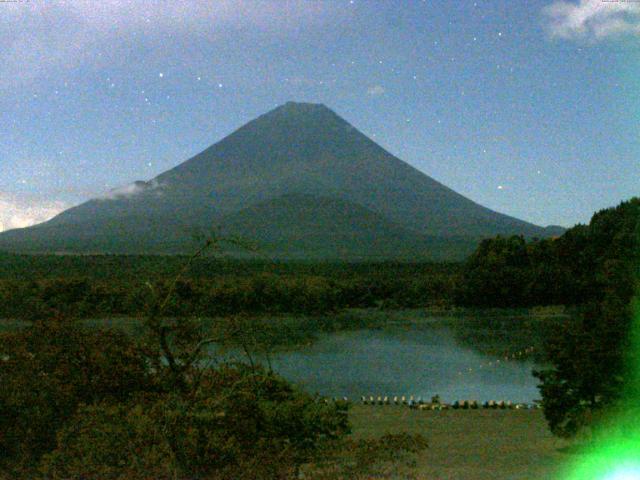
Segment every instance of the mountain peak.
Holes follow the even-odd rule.
[[[325,114],[337,115],[333,111],[323,104],[319,103],[288,101],[267,113],[266,115],[274,114],[293,115],[313,115]]]
[[[279,107],[280,108],[292,109],[299,110],[307,111],[312,110],[331,110],[323,104],[319,103],[305,102],[288,101]]]

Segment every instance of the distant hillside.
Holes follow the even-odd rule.
[[[187,251],[193,247],[192,232],[216,226],[225,234],[241,235],[260,243],[262,254],[282,258],[319,258],[354,259],[377,258],[410,258],[457,259],[469,254],[480,238],[498,234],[546,237],[560,234],[557,228],[546,229],[487,209],[453,191],[390,154],[323,105],[289,102],[248,123],[230,135],[189,160],[147,182],[138,182],[68,210],[44,224],[0,234],[0,247],[12,251],[150,253]]]

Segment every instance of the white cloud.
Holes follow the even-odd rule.
[[[372,85],[374,86],[370,86],[367,90],[367,95],[372,96],[379,96],[385,93],[385,88],[380,85]]]
[[[3,231],[15,228],[22,228],[46,221],[52,218],[66,208],[65,204],[61,202],[30,200],[21,199],[12,195],[0,193],[0,231]]]
[[[640,35],[640,4],[635,0],[581,0],[577,3],[565,1],[558,1],[546,6],[543,12],[549,22],[547,26],[549,34],[554,38],[599,40],[609,37],[614,37],[624,35]]]
[[[98,197],[99,200],[110,200],[124,198],[129,198],[138,194],[144,191],[144,187],[135,183],[130,184],[116,188]]]
[[[162,194],[160,189],[164,186],[158,183],[155,179],[148,182],[139,181],[113,189],[97,198],[99,200],[110,200],[128,198],[138,195],[146,191],[155,191],[156,194]]]

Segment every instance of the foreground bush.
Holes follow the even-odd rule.
[[[221,370],[209,372],[195,398],[185,398],[171,394],[137,399],[126,404],[104,404],[82,407],[59,433],[57,448],[43,459],[43,472],[51,479],[84,478],[138,479],[152,478],[290,478],[301,464],[315,458],[322,444],[337,438],[346,431],[346,410],[334,404],[326,404],[293,389],[285,382],[269,374],[254,376],[246,368],[226,367]]]
[[[90,330],[61,319],[51,319],[44,322],[38,322],[17,332],[0,334],[0,432],[0,465],[30,465],[37,461],[40,456],[54,447],[56,433],[76,411],[80,404],[90,404],[101,401],[120,402],[128,401],[135,392],[152,389],[151,379],[143,358],[139,356],[130,340],[123,334],[116,331]]]
[[[68,320],[50,319],[1,336],[0,353],[0,470],[10,478],[85,479],[285,478],[295,476],[299,466],[318,457],[325,445],[339,438],[348,431],[346,405],[324,402],[296,389],[274,374],[255,367],[240,365],[222,365],[214,369],[198,366],[195,345],[203,342],[191,328],[174,324],[171,338],[158,349],[137,346],[123,333],[112,330],[90,329]],[[162,326],[161,331],[168,335],[168,327]]]

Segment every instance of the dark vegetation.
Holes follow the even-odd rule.
[[[636,198],[615,208],[597,213],[588,227],[580,231],[584,244],[581,255],[575,255],[575,262],[585,269],[579,285],[583,286],[591,275],[592,289],[585,289],[589,294],[585,300],[583,312],[576,322],[566,326],[549,345],[549,355],[554,367],[536,374],[542,382],[541,391],[545,404],[545,414],[552,430],[559,435],[570,436],[587,427],[595,426],[608,409],[629,407],[630,403],[637,404],[640,392],[635,381],[640,359],[633,330],[634,324],[633,298],[638,292],[638,275],[640,264],[640,199]]]
[[[570,304],[578,306],[579,314],[561,324],[556,332],[549,336],[547,355],[552,367],[535,373],[540,380],[546,417],[553,432],[563,436],[573,436],[583,428],[595,425],[607,409],[615,408],[628,395],[635,372],[629,367],[640,365],[637,346],[632,344],[633,297],[637,292],[640,263],[640,198],[635,198],[616,207],[598,212],[593,216],[589,225],[578,225],[556,239],[526,242],[522,237],[486,239],[467,263],[462,279],[459,299],[463,304],[481,306],[522,306],[546,304]],[[636,402],[639,393],[635,384]]]
[[[608,282],[607,272],[603,270],[606,261],[625,254],[622,249],[631,249],[630,245],[612,244],[616,219],[608,219],[613,225],[599,225],[603,222],[602,218],[613,214],[606,211],[596,215],[590,226],[580,225],[574,227],[558,238],[527,241],[521,236],[499,237],[484,240],[467,262],[458,293],[458,302],[463,305],[481,307],[523,307],[541,305],[579,305],[592,301],[602,299]]]
[[[364,308],[387,306],[407,308],[451,305],[460,265],[453,264],[283,263],[216,259],[208,256],[195,264],[179,282],[165,311],[167,315],[212,317],[237,313],[268,314],[290,313],[299,314],[314,314],[337,311],[346,308]],[[23,318],[32,312],[55,311],[79,317],[136,316],[143,312],[149,296],[148,281],[161,291],[166,290],[174,273],[186,257],[162,256],[38,256],[2,254],[0,258],[0,318]]]
[[[0,396],[0,465],[9,478],[33,478],[38,474],[52,479],[155,478],[289,478],[301,464],[313,459],[324,443],[338,438],[348,431],[346,405],[324,402],[294,388],[273,373],[245,365],[226,365],[216,368],[196,368],[195,363],[200,357],[198,334],[187,324],[149,327],[148,344],[136,344],[122,333],[85,328],[61,319],[47,319],[17,333],[3,335],[0,374],[3,386]]]

